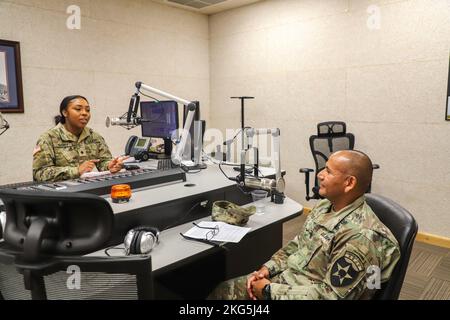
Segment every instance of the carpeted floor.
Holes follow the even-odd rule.
[[[422,243],[416,242],[413,248],[406,277],[402,289],[400,296],[401,300],[450,300],[450,249],[443,248]],[[283,240],[284,244],[297,235],[306,217],[303,215],[284,224]]]

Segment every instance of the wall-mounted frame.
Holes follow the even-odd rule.
[[[449,56],[449,71],[448,82],[447,99],[446,116],[446,120],[449,121],[450,121],[450,53]]]
[[[4,40],[0,40],[0,111],[4,113],[24,113],[23,95],[22,80],[21,67],[20,46],[19,42]]]

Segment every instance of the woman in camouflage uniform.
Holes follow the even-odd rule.
[[[89,103],[86,98],[78,95],[65,97],[60,104],[60,115],[55,118],[56,126],[41,135],[33,152],[33,179],[36,181],[58,181],[78,178],[84,173],[92,171],[95,167],[100,171],[104,171],[108,170],[112,173],[120,171],[123,165],[122,158],[113,158],[109,149],[103,137],[86,126],[91,118]]]

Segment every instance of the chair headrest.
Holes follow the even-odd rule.
[[[320,137],[328,137],[341,136],[346,134],[346,123],[341,121],[329,121],[325,122],[322,122],[317,124],[317,135]]]

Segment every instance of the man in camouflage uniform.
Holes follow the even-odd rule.
[[[364,192],[370,184],[372,175],[372,163],[366,155],[357,151],[340,151],[331,155],[324,170],[318,174],[320,185],[319,194],[327,199],[319,201],[309,215],[299,235],[277,252],[261,268],[250,275],[236,278],[225,282],[218,286],[209,297],[213,299],[287,299],[305,300],[320,299],[370,299],[376,291],[367,285],[372,278],[373,270],[379,270],[381,283],[387,282],[400,256],[399,246],[394,236],[379,220],[365,201]]]
[[[84,128],[79,137],[70,132],[60,122],[57,126],[43,134],[39,139],[33,153],[33,177],[35,181],[56,181],[72,179],[80,177],[79,168],[80,164],[87,161],[94,161],[96,166],[99,171],[104,171],[108,170],[108,165],[112,158],[111,153],[104,139],[98,134],[88,127]]]

